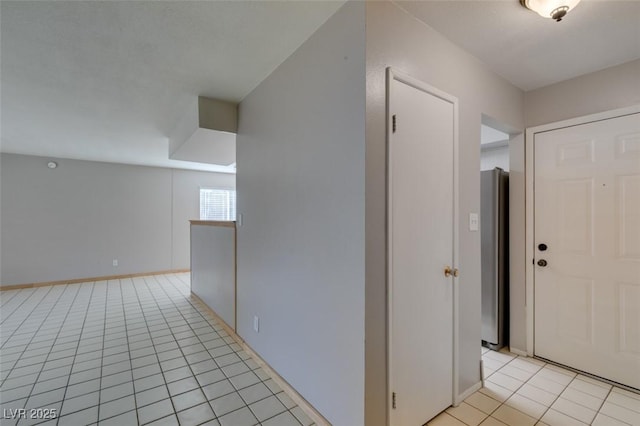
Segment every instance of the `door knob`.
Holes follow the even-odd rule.
[[[446,266],[444,270],[444,273],[445,277],[451,277],[449,276],[458,277],[459,273],[458,269],[456,268],[451,268],[450,266]]]
[[[538,266],[542,267],[546,267],[548,263],[547,262],[545,259],[540,259],[540,261],[539,259],[537,263],[538,265]]]

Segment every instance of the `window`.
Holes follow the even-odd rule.
[[[200,188],[200,220],[234,221],[236,218],[236,190],[212,189]]]

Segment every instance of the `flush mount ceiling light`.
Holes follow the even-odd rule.
[[[49,163],[48,161],[47,167],[51,169],[55,169],[58,165],[56,162],[52,161],[50,161]]]
[[[561,21],[564,16],[578,4],[581,0],[520,0],[521,5],[537,13],[541,16],[547,18],[551,18],[557,21]]]

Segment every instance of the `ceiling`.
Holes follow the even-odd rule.
[[[203,170],[233,172],[234,168],[168,159],[168,138],[188,107],[200,96],[238,102],[244,98],[337,10],[344,1],[73,1],[1,1],[0,6],[0,40],[1,130],[0,148],[2,152]],[[559,24],[520,7],[518,0],[484,1],[448,1],[398,1],[400,6],[465,49],[515,85],[526,91],[640,58],[640,1],[584,0]]]
[[[190,106],[201,96],[238,102],[262,81],[328,19],[341,5],[342,1],[321,2],[311,1],[52,1],[0,1],[1,98],[1,152],[169,167],[234,172],[235,168],[168,159],[168,137]]]
[[[519,88],[528,91],[640,58],[640,1],[583,0],[560,22],[544,18],[520,5],[518,0],[482,1],[450,1],[397,1],[398,5],[485,63],[493,70]]]
[[[508,142],[509,138],[509,134],[484,124],[481,124],[481,138],[480,142],[482,147],[487,147],[506,146]]]

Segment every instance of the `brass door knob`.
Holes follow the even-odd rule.
[[[451,277],[449,276],[458,277],[459,273],[458,269],[456,268],[451,268],[450,266],[446,266],[444,270],[444,273],[445,277]]]

